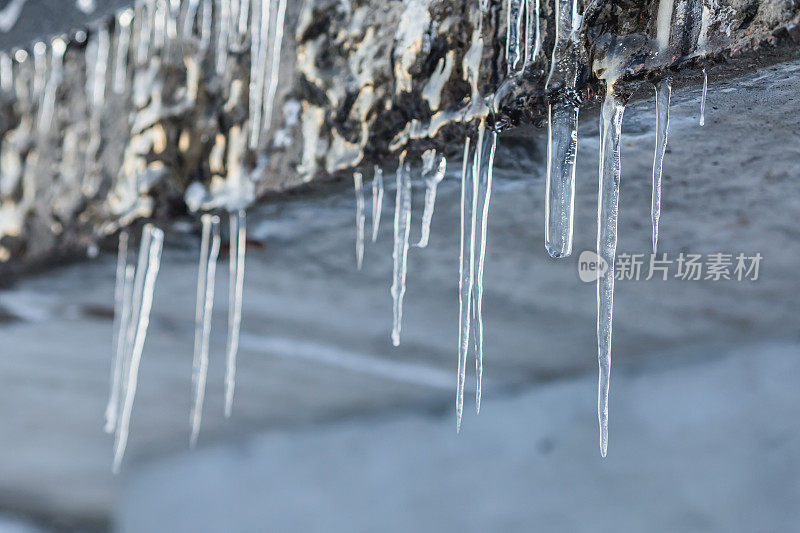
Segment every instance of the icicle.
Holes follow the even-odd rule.
[[[187,7],[181,37],[183,40],[187,40],[194,36],[195,32],[194,30],[197,19],[197,15],[199,10],[199,0],[188,0]]]
[[[47,46],[44,42],[40,41],[34,44],[33,49],[34,72],[33,89],[33,94],[36,99],[41,96],[46,84],[47,62]]]
[[[373,195],[372,202],[372,242],[377,242],[381,219],[383,203],[384,191],[383,172],[381,168],[376,165],[374,168],[374,173],[372,185],[372,191]]]
[[[356,261],[358,270],[361,270],[363,264],[365,233],[365,200],[363,186],[363,175],[359,172],[354,172],[354,182],[356,202]]]
[[[23,8],[27,1],[28,0],[10,0],[4,8],[0,12],[0,32],[6,33],[13,29],[20,17]]]
[[[131,25],[133,18],[133,12],[129,9],[122,12],[118,17],[118,31],[115,60],[113,89],[115,94],[123,94],[125,91],[127,80],[128,57],[130,49],[131,33]]]
[[[258,146],[262,129],[265,85],[265,75],[267,68],[267,58],[271,0],[253,2],[253,14],[251,18],[251,69],[249,95],[250,150],[255,150]]]
[[[5,52],[0,52],[0,89],[4,92],[11,92],[13,89],[13,64],[11,56]]]
[[[703,82],[702,96],[700,108],[700,119],[699,123],[701,127],[705,125],[705,117],[706,101],[708,86],[708,79],[707,72],[705,68],[703,68],[704,84]]]
[[[91,75],[91,101],[93,109],[96,113],[103,106],[105,99],[107,70],[110,47],[110,37],[108,28],[103,24],[97,35],[97,42],[92,44],[97,48],[93,58],[93,71]]]
[[[225,402],[225,416],[230,418],[232,411],[236,378],[236,361],[238,352],[242,313],[244,276],[246,245],[246,214],[244,209],[230,214],[230,249],[229,278],[229,302],[228,337],[226,355]]]
[[[578,145],[578,108],[567,103],[559,102],[548,107],[548,159],[545,202],[545,242],[546,248],[551,257],[558,258],[568,257],[572,253],[575,185],[575,167]]]
[[[167,36],[167,31],[168,9],[167,0],[155,0],[155,2],[151,1],[153,17],[153,22],[152,45],[155,50],[164,50],[168,41]]]
[[[555,42],[552,53],[551,68],[545,86],[546,90],[553,86],[553,81],[562,81],[566,90],[575,90],[577,79],[579,62],[575,56],[576,48],[582,22],[582,17],[578,12],[578,0],[555,0]]]
[[[476,152],[474,163],[473,174],[475,178],[475,190],[476,200],[473,205],[477,208],[473,213],[473,217],[480,215],[480,224],[473,223],[476,233],[472,240],[476,245],[478,254],[477,261],[474,261],[473,316],[475,323],[472,329],[475,342],[477,387],[476,392],[476,412],[480,413],[482,389],[483,359],[483,331],[482,308],[484,266],[487,241],[488,216],[491,197],[494,159],[496,147],[497,134],[494,130],[484,134],[484,125],[482,122],[479,132],[479,142],[483,143]]]
[[[420,248],[424,248],[428,246],[431,224],[434,212],[438,186],[445,176],[447,161],[443,154],[439,154],[436,150],[431,149],[423,153],[422,157],[423,165],[422,175],[426,185],[425,205],[423,215],[420,240],[415,246]]]
[[[657,253],[657,248],[659,232],[659,223],[661,212],[661,190],[663,163],[668,140],[669,126],[669,110],[671,97],[672,79],[666,78],[655,84],[656,104],[656,141],[653,168],[653,184],[651,210],[652,232],[653,254]]]
[[[224,76],[228,59],[228,51],[230,20],[230,0],[217,0],[215,5],[219,12],[217,31],[216,56],[216,71],[219,76]]]
[[[541,51],[540,16],[540,0],[526,0],[525,14],[526,24],[525,53],[524,66],[526,68],[532,64]]]
[[[123,355],[124,347],[124,340],[127,334],[129,310],[133,279],[133,266],[128,266],[128,251],[129,235],[127,231],[121,231],[119,238],[118,255],[116,273],[116,280],[114,297],[115,307],[113,331],[113,343],[114,355],[110,380],[111,388],[105,414],[105,432],[110,434],[115,431],[119,406],[119,392],[123,369],[124,359]]]
[[[601,143],[599,173],[598,224],[597,255],[605,262],[606,270],[597,280],[597,325],[599,372],[598,410],[601,456],[606,457],[608,441],[608,403],[610,384],[614,282],[614,268],[616,252],[619,194],[621,175],[621,131],[623,114],[625,108],[613,91],[613,82],[607,81],[607,94],[602,107],[601,126]]]
[[[407,152],[403,151],[400,156],[396,176],[397,189],[394,220],[393,281],[391,292],[393,299],[393,328],[391,337],[394,346],[399,346],[402,323],[403,300],[406,287],[407,259],[411,218],[411,191],[410,166],[406,161]]]
[[[55,110],[56,93],[58,88],[61,84],[63,76],[63,62],[67,44],[62,38],[58,37],[52,41],[52,51],[50,71],[50,75],[45,87],[44,92],[42,108],[39,114],[39,132],[43,134],[47,133],[51,127]]]
[[[201,33],[200,51],[206,52],[210,47],[212,35],[213,17],[212,0],[203,0],[202,6]]]
[[[506,55],[507,73],[509,76],[518,72],[523,53],[521,45],[522,32],[523,28],[522,24],[523,20],[523,0],[508,0],[507,5],[507,24],[506,47]]]
[[[209,357],[209,346],[215,287],[216,269],[220,248],[220,222],[219,217],[204,213],[202,217],[202,238],[198,280],[196,308],[193,370],[194,402],[190,419],[192,426],[190,441],[191,448],[196,445],[199,434],[206,386]]]
[[[269,83],[267,87],[267,92],[264,104],[264,128],[269,129],[271,122],[275,97],[276,97],[279,78],[281,56],[287,0],[278,0],[276,19],[272,42],[272,54],[270,64],[271,68],[269,76]]]
[[[240,8],[238,24],[238,31],[240,39],[243,40],[246,38],[248,30],[250,6],[251,0],[241,0],[241,4]],[[260,0],[256,0],[257,4]]]
[[[460,432],[461,422],[463,411],[463,400],[466,375],[466,361],[469,348],[472,296],[474,280],[474,241],[476,220],[474,214],[477,207],[477,196],[474,191],[475,178],[474,173],[474,165],[470,160],[475,156],[476,147],[472,145],[471,137],[466,137],[462,168],[461,220],[459,276],[459,350],[456,407],[457,431]]]
[[[149,324],[155,285],[159,270],[164,236],[163,231],[148,224],[144,229],[134,287],[134,313],[130,316],[133,321],[129,330],[126,353],[127,362],[125,375],[126,383],[117,427],[113,469],[115,473],[119,471],[127,445],[131,415],[137,387],[139,367]]]
[[[138,27],[138,35],[136,52],[135,56],[137,65],[141,66],[146,64],[148,60],[150,49],[150,43],[152,39],[155,11],[155,5],[154,0],[146,0],[139,9],[139,13],[135,20]]]

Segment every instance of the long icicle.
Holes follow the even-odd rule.
[[[114,355],[111,372],[109,397],[105,413],[105,433],[113,433],[116,427],[119,402],[119,392],[124,360],[123,355],[124,343],[119,342],[126,336],[129,299],[127,302],[125,297],[130,295],[132,280],[130,274],[133,268],[128,266],[128,253],[129,235],[127,231],[122,231],[119,236],[115,291],[114,295],[115,307],[113,331],[113,345]]]
[[[704,80],[703,85],[701,102],[700,109],[700,118],[699,125],[704,127],[705,123],[705,116],[706,102],[708,86],[708,77],[707,72],[705,68],[703,68],[703,72]]]
[[[265,89],[265,76],[267,65],[267,53],[269,32],[270,10],[271,0],[256,0],[253,4],[253,13],[251,19],[251,69],[249,93],[250,148],[254,150],[259,146],[263,120],[263,100]]]
[[[141,272],[137,271],[135,289],[141,288],[141,293],[136,295],[138,306],[135,321],[135,328],[131,328],[133,340],[130,350],[130,355],[128,363],[124,401],[121,408],[116,437],[113,471],[118,474],[127,446],[131,415],[137,387],[139,367],[148,329],[156,280],[159,272],[164,236],[163,231],[149,224],[145,226],[140,252],[139,266],[143,268]]]
[[[473,292],[473,313],[475,321],[473,332],[475,339],[477,388],[476,393],[476,412],[480,413],[482,390],[483,360],[483,331],[482,308],[484,267],[487,241],[488,219],[492,188],[494,158],[496,149],[497,135],[496,131],[491,131],[483,137],[483,146],[477,151],[474,172],[477,183],[477,206],[480,213],[480,224],[475,226],[478,235],[473,239],[478,245],[478,256],[475,266],[475,280]]]
[[[63,63],[66,50],[67,44],[62,38],[58,37],[52,40],[52,53],[48,79],[44,88],[43,103],[39,116],[38,128],[40,133],[45,134],[49,133],[54,119],[57,91],[63,79]]]
[[[215,290],[216,270],[220,247],[220,220],[218,216],[204,214],[202,218],[202,240],[198,279],[193,370],[194,402],[191,414],[191,421],[192,427],[189,446],[194,447],[198,439],[202,418],[202,413],[208,372],[211,323]]]
[[[118,29],[114,66],[113,90],[115,94],[122,94],[125,92],[127,81],[128,57],[130,52],[130,48],[133,16],[133,11],[129,9],[119,14],[117,27]]]
[[[278,4],[271,48],[270,71],[267,87],[267,92],[264,101],[264,119],[263,126],[267,131],[270,127],[273,113],[274,102],[277,92],[279,77],[282,45],[283,41],[285,16],[287,7],[287,0],[278,0]]]
[[[507,4],[506,53],[507,76],[510,76],[517,73],[524,62],[523,53],[523,49],[521,41],[523,37],[523,21],[524,9],[523,0],[508,0]]]
[[[423,165],[422,175],[426,185],[425,203],[422,221],[420,241],[414,246],[421,248],[425,248],[428,246],[432,220],[434,213],[438,186],[445,176],[447,163],[445,156],[436,152],[437,151],[432,149],[423,153],[422,157]]]
[[[601,126],[601,145],[599,165],[598,224],[597,254],[605,263],[606,269],[597,279],[597,327],[599,374],[598,391],[598,415],[600,430],[600,450],[603,457],[607,455],[608,437],[608,407],[610,384],[614,285],[614,268],[616,252],[619,197],[621,174],[621,131],[623,115],[625,107],[613,92],[613,84],[608,82],[608,91],[602,107]]]
[[[402,323],[403,301],[406,288],[407,261],[411,216],[411,191],[410,166],[406,161],[407,152],[403,151],[400,156],[396,177],[397,188],[394,220],[393,281],[391,288],[391,293],[393,300],[393,327],[391,337],[394,346],[399,346]]]
[[[525,52],[524,65],[526,68],[534,62],[541,50],[540,15],[540,0],[526,0],[525,15],[525,31],[526,35],[525,40]]]
[[[225,416],[230,418],[232,411],[236,380],[236,369],[242,313],[244,276],[246,244],[246,214],[243,209],[230,214],[230,260],[229,273],[230,277],[229,294],[229,312],[228,339],[226,353],[225,408]]]
[[[380,226],[383,205],[384,191],[383,170],[376,165],[374,168],[374,173],[372,185],[372,191],[373,195],[372,200],[372,242],[376,242],[378,237]]]
[[[354,172],[354,185],[356,201],[356,261],[358,270],[362,269],[364,255],[365,239],[365,201],[363,185],[363,176],[361,172]]]
[[[656,140],[654,156],[651,207],[652,237],[653,253],[657,252],[659,232],[659,224],[661,213],[661,199],[663,164],[668,140],[669,128],[669,117],[672,83],[672,79],[668,77],[660,81],[655,85],[656,103]]]
[[[460,228],[459,293],[459,345],[456,408],[457,432],[460,432],[463,409],[463,401],[466,376],[466,363],[469,347],[471,316],[472,294],[474,279],[474,231],[475,219],[474,215],[476,196],[474,190],[475,177],[473,173],[474,167],[474,159],[477,143],[473,145],[472,138],[466,137],[462,166],[462,182]]]

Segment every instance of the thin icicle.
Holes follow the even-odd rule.
[[[411,189],[410,166],[406,161],[407,152],[403,151],[400,156],[396,176],[396,182],[397,186],[394,221],[393,280],[391,288],[391,294],[393,298],[393,326],[391,338],[394,346],[399,346],[402,323],[403,300],[406,288],[407,259],[411,218]]]
[[[354,172],[354,185],[356,201],[356,261],[358,270],[361,270],[363,263],[365,235],[365,200],[363,186],[363,175],[359,172]]]
[[[520,66],[520,62],[524,60],[523,55],[522,41],[524,11],[523,0],[508,0],[507,5],[506,61],[507,69],[507,73],[509,76],[518,72]]]
[[[125,391],[117,428],[113,468],[115,473],[119,472],[128,441],[130,422],[138,381],[138,372],[149,323],[155,285],[159,270],[164,237],[163,231],[148,224],[144,229],[134,287],[135,314],[131,316],[132,321],[130,329],[128,350]]]
[[[707,72],[705,68],[703,68],[704,83],[703,84],[702,95],[700,109],[700,119],[699,123],[701,127],[705,125],[705,116],[706,102],[708,86],[708,79]]]
[[[478,255],[474,265],[473,312],[475,323],[472,329],[475,342],[476,370],[477,385],[476,392],[476,412],[480,413],[482,389],[483,361],[483,331],[482,308],[484,268],[487,242],[488,218],[491,197],[494,159],[496,147],[497,134],[494,130],[485,134],[479,131],[479,140],[482,136],[483,144],[476,153],[474,164],[473,174],[476,178],[476,210],[472,216],[480,216],[480,224],[473,225],[477,233],[473,239],[478,249]]]
[[[215,6],[218,14],[216,53],[216,71],[219,76],[223,76],[227,67],[228,57],[229,32],[230,26],[230,0],[216,0]]]
[[[434,213],[438,186],[445,176],[447,161],[444,155],[439,153],[435,150],[431,149],[423,153],[422,158],[423,163],[422,176],[426,185],[425,205],[423,214],[420,241],[414,246],[425,249],[428,245],[432,220]]]
[[[651,209],[652,235],[653,253],[657,252],[659,232],[659,223],[661,212],[661,192],[663,165],[668,140],[669,128],[669,112],[671,96],[672,78],[666,78],[655,84],[656,104],[656,139],[653,168],[653,183]]]
[[[52,40],[52,50],[50,70],[50,74],[45,86],[42,107],[39,114],[39,121],[38,126],[40,133],[45,134],[50,131],[55,111],[56,93],[63,79],[63,61],[67,46],[65,41],[59,37]]]
[[[114,357],[111,372],[109,397],[105,413],[105,432],[110,434],[115,431],[119,406],[119,393],[124,361],[123,353],[124,349],[124,339],[127,333],[130,301],[130,294],[132,290],[133,274],[133,266],[128,266],[128,253],[129,235],[127,231],[121,231],[119,238],[118,253],[114,299],[115,305],[113,332],[113,349]]]
[[[381,219],[383,203],[384,193],[383,170],[376,165],[374,168],[374,173],[372,185],[372,191],[373,195],[372,202],[372,242],[377,242]]]
[[[459,282],[459,350],[456,405],[457,431],[460,432],[463,409],[463,401],[466,376],[466,363],[469,346],[469,338],[470,332],[474,263],[475,212],[477,199],[474,190],[475,177],[473,173],[474,167],[472,163],[476,149],[470,138],[466,137],[462,167],[462,189],[461,198]]]
[[[190,441],[191,448],[196,445],[200,430],[207,377],[209,358],[209,346],[215,287],[216,269],[220,248],[220,218],[206,213],[202,218],[202,239],[199,266],[196,308],[193,371],[194,401],[190,419],[192,426]]]
[[[236,380],[236,369],[242,313],[244,276],[246,245],[246,211],[242,209],[230,215],[230,249],[229,278],[229,302],[228,335],[226,354],[225,401],[225,416],[230,418],[232,411]]]
[[[548,107],[548,159],[545,202],[545,247],[552,258],[563,258],[572,254],[575,183],[575,167],[578,145],[578,108],[566,102],[559,102]]]
[[[94,57],[94,66],[92,74],[91,93],[91,101],[94,112],[99,111],[104,104],[106,91],[108,63],[110,47],[110,35],[107,27],[103,25],[97,35],[96,50]]]
[[[133,19],[133,11],[129,9],[122,12],[118,17],[118,33],[116,47],[113,88],[114,94],[123,94],[126,88],[127,82],[128,57],[130,52],[131,32],[131,26]]]
[[[241,0],[240,13],[239,11],[238,30],[240,40],[244,40],[247,35],[249,22],[250,6],[251,0]],[[261,0],[255,0],[256,4]]]
[[[0,51],[0,89],[4,92],[10,93],[13,89],[13,83],[14,79],[13,74],[13,62],[11,57],[8,53]]]
[[[181,37],[183,40],[187,40],[194,36],[195,32],[194,31],[200,4],[198,0],[188,0]]]
[[[270,26],[270,12],[271,0],[253,2],[253,14],[251,18],[251,69],[249,95],[250,149],[255,150],[258,146],[262,129],[265,86],[266,80],[268,43]]]
[[[597,280],[597,326],[599,373],[598,402],[598,415],[600,430],[600,450],[603,457],[607,455],[608,437],[608,404],[610,385],[614,285],[614,268],[616,252],[619,197],[621,174],[621,131],[623,115],[625,107],[614,93],[612,82],[608,82],[608,91],[602,107],[601,124],[601,145],[599,165],[598,225],[597,254],[605,263],[606,269]]]
[[[267,87],[267,92],[264,103],[264,128],[269,129],[272,117],[274,102],[277,92],[279,77],[282,45],[284,33],[284,27],[287,4],[287,0],[278,0],[278,4],[275,25],[273,33],[269,80]]]
[[[541,50],[540,17],[540,0],[526,0],[525,15],[526,24],[525,25],[525,34],[526,32],[525,43],[524,67],[528,67],[535,61]]]
[[[33,83],[33,94],[35,98],[39,98],[44,91],[47,79],[47,46],[44,42],[40,41],[34,44],[33,49],[34,78]]]

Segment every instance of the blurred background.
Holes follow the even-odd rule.
[[[480,416],[474,410],[474,367],[470,361],[462,431],[457,435],[454,405],[457,368],[460,162],[452,158],[438,198],[429,249],[410,249],[401,347],[390,342],[394,165],[385,166],[387,193],[378,241],[367,245],[363,271],[355,268],[355,200],[350,179],[265,201],[250,211],[243,323],[236,401],[232,418],[222,416],[228,271],[220,262],[204,420],[197,449],[189,451],[192,354],[199,235],[194,224],[182,220],[164,228],[167,239],[139,381],[128,452],[120,475],[111,475],[112,439],[102,432],[111,363],[115,252],[112,244],[93,257],[3,280],[0,300],[0,532],[91,531],[154,532],[288,531],[405,532],[551,531],[752,532],[794,531],[800,523],[799,312],[800,127],[796,120],[799,63],[787,63],[716,82],[711,71],[706,126],[698,126],[700,86],[676,87],[664,180],[660,251],[675,260],[680,253],[763,255],[758,280],[622,280],[616,286],[609,456],[602,460],[597,447],[595,285],[578,279],[577,255],[595,247],[598,140],[597,113],[585,112],[580,131],[574,257],[556,262],[543,249],[545,137],[540,130],[515,130],[499,138],[488,238],[484,301],[484,393]],[[641,92],[625,111],[619,253],[649,254],[651,170],[655,136],[653,95]],[[69,2],[31,1],[16,31],[46,32],[48,7],[60,17],[81,17],[81,9],[56,9]],[[415,168],[411,242],[418,236],[425,188]]]

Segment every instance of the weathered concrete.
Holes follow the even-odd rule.
[[[483,14],[478,1],[428,0],[353,2],[310,0],[304,3],[289,2],[278,92],[269,135],[251,152],[241,145],[248,129],[249,51],[232,49],[224,76],[216,75],[208,53],[198,50],[197,38],[185,37],[177,46],[154,47],[149,60],[130,65],[132,84],[119,95],[109,95],[100,115],[93,114],[85,99],[87,45],[73,40],[67,50],[65,78],[58,91],[55,129],[43,139],[32,127],[40,103],[17,92],[3,95],[2,144],[7,155],[0,234],[0,258],[20,266],[85,248],[124,225],[149,216],[165,222],[187,212],[186,193],[191,185],[202,186],[198,207],[230,209],[228,189],[243,179],[246,200],[333,176],[339,171],[390,159],[397,150],[436,146],[452,154],[471,125],[489,113],[496,92],[496,113],[488,118],[500,127],[542,122],[548,99],[565,97],[555,83],[546,94],[544,86],[554,40],[552,2],[541,2],[542,53],[523,74],[508,80],[505,73],[505,2],[491,1]],[[581,60],[579,82],[569,98],[590,106],[604,89],[598,78],[609,57],[622,69],[621,94],[633,93],[638,84],[669,69],[679,85],[685,78],[696,81],[697,65],[714,63],[717,76],[730,75],[796,56],[800,14],[794,0],[680,0],[675,3],[668,50],[658,51],[655,24],[658,2],[597,2],[588,7],[576,55]],[[19,77],[31,76],[31,60],[19,67]],[[89,26],[89,40],[97,37],[98,25]],[[702,26],[704,8],[711,14]]]

